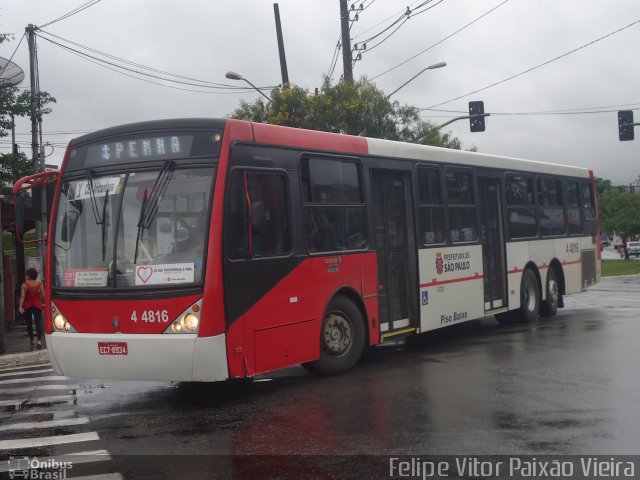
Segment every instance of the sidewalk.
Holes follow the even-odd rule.
[[[0,369],[48,362],[48,355],[46,349],[45,337],[42,340],[43,348],[39,350],[31,348],[25,322],[22,321],[13,325],[13,330],[4,332],[4,341],[5,353],[0,355]]]

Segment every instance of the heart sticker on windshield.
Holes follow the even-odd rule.
[[[143,283],[147,283],[153,273],[153,271],[152,267],[139,267],[137,270],[137,275]]]

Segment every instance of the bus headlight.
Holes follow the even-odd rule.
[[[180,323],[181,327],[190,332],[193,332],[197,330],[199,324],[199,320],[193,313],[189,313],[180,318]]]
[[[201,306],[202,300],[199,300],[184,311],[166,329],[163,333],[176,334],[193,334],[198,332],[200,322]]]
[[[64,328],[65,323],[66,323],[62,315],[58,313],[59,314],[56,314],[53,320],[53,324],[56,329],[59,330],[63,330]]]
[[[52,304],[51,310],[52,314],[52,323],[55,331],[76,333],[76,330],[62,314],[56,306]]]

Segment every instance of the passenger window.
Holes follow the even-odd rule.
[[[565,234],[566,230],[563,202],[562,181],[553,179],[540,177],[537,180],[537,187],[538,203],[540,215],[539,221],[540,231],[543,236],[555,236]]]
[[[590,219],[596,219],[596,214],[595,203],[592,186],[590,183],[582,183],[582,195],[585,218]]]
[[[440,179],[440,173],[438,169],[418,166],[417,171],[418,192],[419,200],[419,231],[418,240],[421,245],[439,244],[445,242],[444,209],[442,199]]]
[[[575,181],[565,181],[565,200],[567,211],[568,230],[570,235],[583,234],[583,226],[579,194],[579,184]]]
[[[303,212],[303,228],[307,251],[311,253],[333,251],[361,249],[366,247],[367,243],[365,206],[359,164],[349,161],[311,158],[302,160],[301,165]]]
[[[510,239],[534,237],[538,235],[538,230],[534,198],[533,177],[524,175],[512,174],[508,174],[505,179],[507,202],[507,215]]]
[[[452,243],[472,242],[478,240],[477,227],[477,219],[476,208],[474,203],[473,186],[473,178],[471,172],[454,170],[448,170],[446,176],[448,202],[449,224],[450,239]]]
[[[291,251],[291,240],[289,220],[289,211],[286,175],[280,173],[258,172],[243,170],[237,170],[232,173],[229,187],[225,223],[225,252],[228,258],[237,259],[286,254]]]

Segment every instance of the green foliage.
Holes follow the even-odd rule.
[[[612,182],[611,181],[607,179],[597,178],[596,181],[596,188],[597,194],[598,196],[602,195],[605,191],[611,188],[613,188]]]
[[[640,262],[636,261],[631,261],[619,260],[602,260],[601,268],[603,277],[627,275],[636,275],[640,274]]]
[[[240,107],[232,113],[233,118],[293,127],[424,144],[457,149],[461,149],[461,142],[449,132],[443,134],[433,125],[420,119],[419,112],[417,108],[390,101],[383,92],[364,77],[356,82],[341,82],[334,85],[326,78],[317,95],[311,95],[301,87],[295,86],[274,89],[271,94],[271,102],[267,103],[261,97],[252,103],[241,101]]]
[[[12,117],[25,117],[30,115],[31,107],[30,91],[28,90],[18,93],[20,91],[15,87],[0,88],[0,138],[9,137],[13,123]],[[24,153],[6,153],[0,155],[0,193],[5,194],[11,194],[13,183],[20,178],[34,172],[30,161]],[[48,92],[40,92],[38,99],[40,105],[39,120],[42,120],[42,116],[51,112],[51,108],[47,106],[57,101]],[[2,35],[0,35],[0,44],[2,41]]]
[[[26,157],[24,153],[15,154],[9,153],[0,155],[0,193],[8,195],[12,194],[13,183],[17,180],[25,176],[30,175],[33,171],[31,161]]]
[[[640,234],[640,196],[627,192],[622,191],[617,188],[609,188],[599,197],[599,208],[601,223],[601,230],[604,232],[615,232],[623,239],[630,235],[636,235]],[[628,258],[625,245],[625,258]]]

